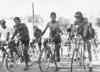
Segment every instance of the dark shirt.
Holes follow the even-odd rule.
[[[19,34],[19,36],[21,40],[29,40],[29,32],[27,27],[24,23],[20,23],[22,24],[15,25],[15,31],[13,37],[16,35],[17,35],[18,32]]]

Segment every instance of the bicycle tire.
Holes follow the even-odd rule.
[[[10,72],[14,72],[15,71],[17,67],[16,60],[15,60],[16,56],[14,56],[15,58],[11,58],[10,53],[7,54],[6,62],[6,66],[8,71]],[[9,62],[11,65],[9,67]],[[12,68],[13,66],[13,70]],[[11,68],[11,69],[10,70],[10,68]]]
[[[1,60],[0,64],[0,68],[1,68],[4,62],[5,58],[5,53],[4,53]]]
[[[81,63],[81,58],[80,58],[81,57],[81,53],[80,53],[79,48],[75,48],[72,55],[72,59],[71,59],[71,68],[70,68],[70,72],[75,72],[76,71],[77,72],[77,70],[79,70],[79,67],[81,67],[80,64]],[[76,57],[76,59],[74,59]],[[75,61],[74,61],[75,60]],[[74,63],[75,62],[75,63]]]
[[[48,61],[48,63],[47,67],[45,63],[44,65],[48,68],[43,68],[45,69],[41,68],[45,66],[42,65],[42,59],[41,61],[42,57],[42,55],[44,52],[46,56],[45,50],[46,52],[46,48],[43,48],[40,54],[39,59],[39,67],[41,72],[47,72],[48,69],[50,64],[50,60]],[[50,56],[49,58],[50,59]]]

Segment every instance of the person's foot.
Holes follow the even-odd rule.
[[[70,57],[69,53],[67,56],[68,57]]]
[[[89,69],[89,72],[93,72],[93,68],[91,66]]]
[[[24,69],[24,70],[28,70],[29,69],[27,65]]]
[[[84,56],[84,59],[86,59],[86,56]]]
[[[60,58],[57,58],[57,62],[60,62]]]
[[[58,66],[55,70],[55,71],[59,71],[59,67]]]

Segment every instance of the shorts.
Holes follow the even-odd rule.
[[[59,34],[57,37],[53,38],[53,41],[56,45],[61,43],[61,38]]]

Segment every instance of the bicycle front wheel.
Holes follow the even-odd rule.
[[[14,72],[17,66],[18,58],[17,60],[17,56],[13,51],[13,59],[10,54],[10,53],[7,54],[6,63],[7,70],[10,72]]]
[[[0,50],[0,69],[2,67],[6,54],[4,53]]]
[[[40,54],[39,59],[39,67],[41,72],[47,72],[48,69],[50,64],[50,54],[48,50],[45,49],[47,48],[43,48]]]

